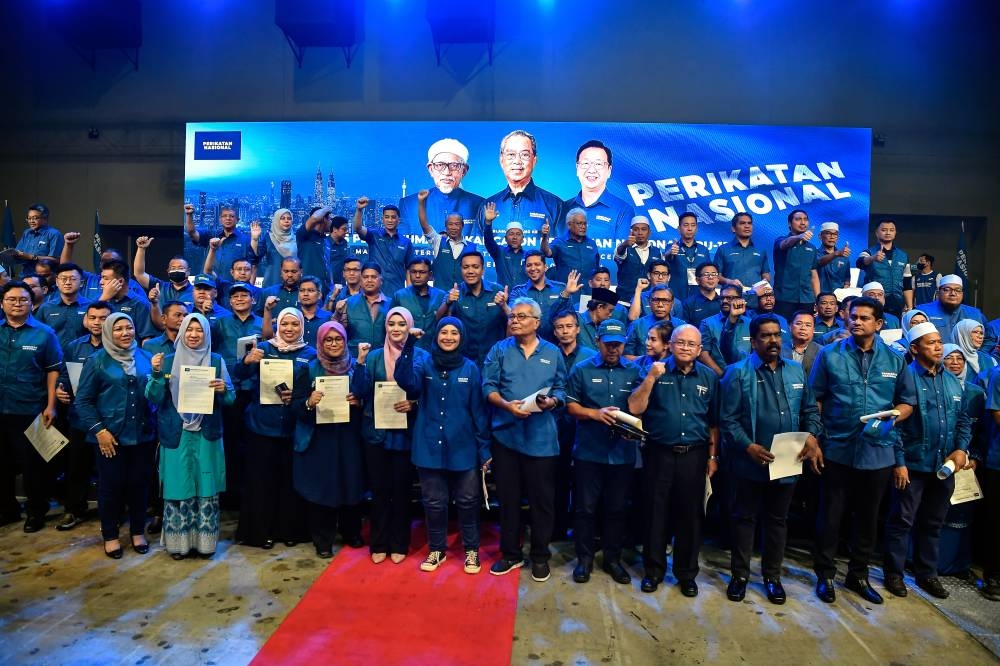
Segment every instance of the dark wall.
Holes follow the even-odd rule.
[[[70,0],[3,3],[0,124],[0,196],[20,210],[37,198],[51,205],[55,226],[89,231],[97,207],[104,224],[180,224],[183,176],[184,122],[198,120],[432,119],[587,120],[869,126],[886,139],[873,153],[872,212],[985,218],[980,247],[994,255],[1000,248],[1000,232],[989,228],[1000,216],[996,67],[998,61],[996,3],[935,0],[882,0],[873,3],[694,0],[635,2],[520,0],[498,3],[497,43],[492,67],[481,44],[448,46],[437,66],[423,1],[369,0],[364,4],[363,42],[350,69],[338,49],[307,50],[300,70],[274,19],[274,3],[263,0],[178,0],[144,3],[138,71],[120,52],[98,52],[94,71],[52,27]],[[988,311],[1000,314],[1000,290],[985,289]],[[1000,267],[987,266],[982,281],[987,286],[1000,278]],[[926,248],[913,246],[902,228],[899,242],[914,255]],[[934,242],[954,248],[948,231]],[[99,138],[88,138],[88,128],[99,129]]]

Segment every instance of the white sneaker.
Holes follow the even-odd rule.
[[[479,573],[481,569],[481,565],[478,553],[476,550],[469,550],[465,552],[464,572],[468,574],[475,574]]]
[[[420,571],[433,572],[446,560],[446,555],[441,551],[431,551],[426,558],[420,565]]]

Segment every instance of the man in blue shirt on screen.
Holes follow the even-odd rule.
[[[486,199],[487,203],[493,202],[499,217],[509,223],[515,221],[522,223],[526,244],[530,247],[535,246],[542,223],[559,219],[561,201],[557,196],[537,186],[532,179],[533,170],[537,162],[537,145],[534,136],[523,130],[515,130],[503,138],[500,145],[499,162],[507,182],[507,187]],[[476,230],[484,230],[484,208],[480,207]]]
[[[556,232],[560,234],[566,213],[574,208],[580,208],[585,211],[592,226],[593,236],[616,239],[626,234],[635,211],[632,205],[609,192],[606,186],[612,174],[612,150],[599,140],[589,140],[578,149],[576,157],[576,174],[582,190],[574,197],[562,202],[561,212],[556,223]]]
[[[463,218],[463,235],[469,235],[483,201],[483,197],[463,190],[460,186],[462,180],[469,170],[469,152],[467,147],[456,139],[444,138],[435,142],[429,147],[427,155],[427,170],[434,183],[434,187],[430,189],[426,202],[427,215],[432,224],[438,224],[455,212]],[[417,192],[399,200],[400,217],[405,232],[413,234],[421,233],[416,225],[418,218],[418,201]]]

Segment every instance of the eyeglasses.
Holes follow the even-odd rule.
[[[942,287],[938,290],[945,294],[959,294],[963,293],[963,288],[957,287]]]
[[[586,171],[592,168],[598,170],[602,170],[609,166],[609,163],[605,161],[585,161],[577,163],[577,168]]]
[[[344,339],[338,335],[337,337],[330,337],[324,338],[323,343],[326,344],[344,344]]]
[[[720,274],[717,272],[703,272],[697,277],[702,278],[715,278],[719,277]]]
[[[503,152],[502,155],[503,159],[507,162],[513,162],[519,159],[522,161],[529,161],[534,155],[533,151],[524,150],[519,152],[507,151]]]
[[[466,165],[460,162],[433,162],[429,164],[433,170],[439,173],[443,173],[447,171],[460,171],[464,169]]]
[[[673,299],[663,298],[650,298],[650,302],[654,304],[669,304],[673,302]]]
[[[700,343],[692,341],[677,340],[679,341],[672,341],[671,344],[672,345],[682,349],[694,349],[700,346]]]
[[[5,297],[3,300],[4,303],[11,304],[24,304],[29,303],[31,299],[24,297]]]
[[[649,274],[655,277],[667,277],[669,276],[669,272],[667,271],[653,271]]]
[[[56,282],[75,282],[80,280],[79,276],[75,275],[63,275],[56,277]]]
[[[530,319],[539,319],[539,317],[523,313],[512,313],[508,315],[508,319],[512,320],[516,320],[520,322],[523,322]]]

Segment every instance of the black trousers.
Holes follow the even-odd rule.
[[[0,511],[5,518],[16,519],[20,517],[20,507],[15,496],[15,483],[17,468],[22,472],[25,493],[27,497],[26,510],[29,517],[43,520],[48,512],[53,477],[54,467],[44,460],[26,438],[23,433],[34,420],[36,415],[0,414],[0,459],[3,463],[1,501]]]
[[[498,499],[500,504],[500,548],[504,559],[516,560],[523,558],[521,539],[521,498],[526,497],[529,503],[530,545],[529,555],[533,563],[547,563],[551,556],[549,549],[554,522],[554,478],[559,456],[543,457],[528,456],[508,448],[494,440],[492,448],[493,458],[493,468],[496,478]]]
[[[361,509],[359,505],[332,507],[306,502],[308,529],[315,548],[320,551],[331,551],[338,529],[345,542],[361,535]]]
[[[848,572],[858,577],[867,577],[869,563],[877,538],[879,508],[892,478],[892,467],[871,470],[857,469],[827,460],[824,468],[814,554],[814,570],[818,578],[834,578],[836,574],[836,556],[841,521],[846,510],[852,523]]]
[[[605,565],[620,560],[625,529],[626,502],[633,471],[633,465],[614,465],[574,459],[575,516],[574,533],[577,558],[581,563],[592,564],[595,553],[595,535],[597,530],[598,506],[601,510],[601,534]]]
[[[386,450],[380,445],[364,443],[365,458],[372,487],[372,503],[370,521],[370,552],[408,554],[411,539],[410,498],[413,476],[413,469],[410,452]]]
[[[787,518],[796,483],[760,482],[734,477],[734,482],[731,509],[732,528],[731,569],[733,576],[748,578],[750,574],[750,563],[759,514],[762,518],[761,569],[763,578],[780,578],[787,536]]]
[[[74,428],[69,428],[67,432],[69,441],[61,453],[64,457],[64,506],[66,512],[81,517],[86,515],[88,508],[88,497],[92,472],[94,467],[94,451],[92,446],[86,442],[84,433]]]
[[[246,430],[245,489],[236,537],[237,541],[253,546],[262,546],[266,540],[299,542],[305,539],[305,506],[292,486],[292,439],[269,437]]]
[[[953,475],[944,480],[937,479],[935,473],[909,471],[910,484],[903,490],[892,488],[889,512],[886,525],[886,546],[884,556],[884,572],[903,575],[909,543],[912,535],[914,572],[918,578],[936,577],[940,548],[940,533],[950,505],[950,499],[954,489],[955,480]]]
[[[644,447],[644,494],[649,517],[643,551],[645,577],[662,580],[666,572],[666,550],[668,531],[672,526],[674,536],[673,573],[678,580],[694,579],[699,572],[698,556],[701,544],[704,518],[704,499],[708,450],[708,445],[696,446],[683,453],[675,452],[672,447],[653,444]]]
[[[99,478],[98,493],[98,508],[101,524],[102,536],[106,542],[119,537],[119,521],[123,505],[127,504],[131,535],[143,535],[145,528],[147,503],[149,488],[149,477],[148,470],[152,463],[155,441],[126,446],[115,446],[115,455],[109,458],[97,451],[97,445],[92,445],[95,451]]]

